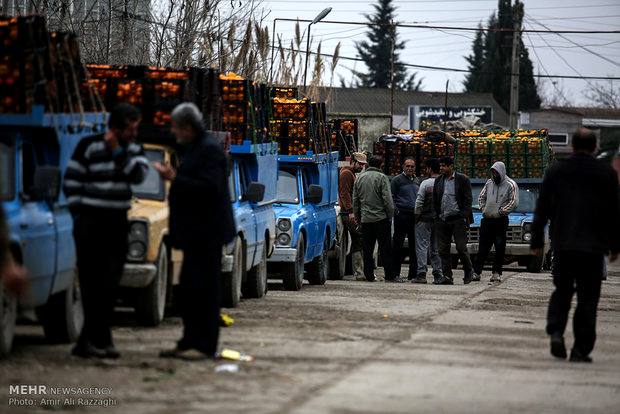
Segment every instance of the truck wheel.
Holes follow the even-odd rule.
[[[9,292],[4,288],[4,284],[0,280],[0,358],[8,354],[12,347],[17,314],[17,297]]]
[[[327,246],[329,245],[329,239],[326,238],[324,242],[323,249],[320,255],[313,260],[309,265],[307,275],[307,279],[311,285],[324,285],[327,279],[330,272],[329,267],[329,263]]]
[[[156,326],[163,320],[165,311],[168,283],[168,256],[166,247],[163,243],[160,247],[157,262],[157,272],[151,283],[144,288],[138,290],[135,308],[135,312],[139,323],[144,326]]]
[[[46,338],[53,343],[67,343],[76,341],[81,331],[83,325],[84,319],[78,275],[75,274],[73,282],[66,290],[57,293],[51,296],[46,304],[37,309],[37,315],[43,327]]]
[[[260,298],[264,296],[267,290],[267,254],[266,250],[268,246],[265,243],[262,253],[260,262],[249,271],[247,275],[246,280],[242,285],[242,291],[243,297],[254,298]]]
[[[294,291],[300,290],[303,284],[305,255],[305,247],[303,238],[300,234],[296,247],[297,253],[295,262],[285,264],[283,272],[283,283],[285,290]]]
[[[335,250],[335,257],[330,259],[329,268],[330,272],[328,277],[333,280],[342,280],[344,277],[346,269],[346,257],[347,245],[348,241],[347,239],[348,235],[346,230],[344,230],[341,235],[336,245]]]
[[[244,264],[243,244],[241,238],[237,236],[235,239],[233,253],[233,264],[231,273],[222,273],[222,307],[233,308],[237,306],[240,300],[241,294],[241,287],[245,263]]]
[[[527,271],[530,273],[540,273],[542,269],[544,257],[536,256],[531,256],[531,258],[527,266]]]

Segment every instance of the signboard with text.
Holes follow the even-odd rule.
[[[480,118],[481,122],[490,124],[493,120],[493,109],[489,106],[448,106],[446,114],[446,108],[438,106],[427,106],[411,105],[409,108],[409,128],[415,130],[425,130],[436,124],[446,121],[452,121],[457,120],[466,116],[475,116]]]

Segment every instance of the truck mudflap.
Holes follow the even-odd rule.
[[[157,274],[157,269],[156,265],[151,263],[145,264],[139,264],[125,263],[123,273],[119,284],[121,287],[142,288],[149,286]]]
[[[268,262],[295,262],[297,257],[297,250],[294,248],[284,248],[276,247],[272,255],[268,260]]]

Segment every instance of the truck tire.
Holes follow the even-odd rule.
[[[138,289],[135,307],[135,311],[139,324],[146,326],[157,326],[163,320],[165,311],[168,285],[169,268],[168,263],[168,255],[166,247],[163,243],[160,247],[157,262],[157,272],[151,283],[147,287]]]
[[[297,253],[295,262],[291,263],[286,263],[283,270],[283,285],[285,290],[294,291],[300,290],[303,284],[305,259],[305,246],[303,236],[300,235],[296,247]]]
[[[228,273],[222,273],[222,307],[233,308],[237,306],[241,297],[241,286],[243,278],[243,273],[245,269],[245,265],[243,249],[243,243],[240,237],[237,236],[234,242],[232,271]]]
[[[329,273],[330,273],[329,264],[328,252],[329,240],[326,235],[321,254],[317,257],[309,264],[307,274],[307,278],[308,282],[312,285],[323,285],[326,283]]]
[[[78,275],[75,274],[73,282],[66,290],[57,293],[51,296],[46,304],[37,309],[37,315],[43,327],[44,333],[47,339],[53,343],[68,343],[76,341],[81,331],[83,325],[84,319]]]
[[[527,271],[530,273],[540,273],[542,269],[544,258],[545,257],[537,256],[531,256],[531,258],[527,266]]]
[[[267,290],[267,244],[266,242],[263,248],[260,262],[249,271],[247,275],[246,280],[242,285],[242,291],[243,297],[252,298],[261,298],[266,294]]]
[[[341,280],[345,277],[347,255],[346,255],[348,239],[348,234],[346,230],[344,230],[338,240],[335,247],[335,257],[330,259],[329,268],[330,272],[328,277],[332,280]]]
[[[17,314],[17,297],[5,289],[4,284],[0,280],[0,358],[10,353],[13,341]]]

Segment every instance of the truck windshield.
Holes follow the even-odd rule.
[[[165,190],[164,183],[159,174],[150,164],[154,162],[164,163],[164,150],[145,149],[145,155],[149,162],[149,168],[148,173],[145,179],[141,184],[132,186],[133,193],[135,197],[162,201],[165,199]]]
[[[14,154],[13,156],[14,147],[12,143],[8,138],[0,137],[0,200],[9,200],[14,198],[14,173],[13,166]]]
[[[519,203],[517,207],[514,211],[514,213],[533,213],[535,209],[538,195],[538,189],[536,186],[528,185],[519,185]],[[484,185],[472,185],[472,206],[475,211],[480,212],[478,201],[479,195]]]
[[[297,177],[294,172],[281,170],[280,169],[279,174],[277,188],[277,202],[279,203],[296,204],[300,202],[297,181]]]

